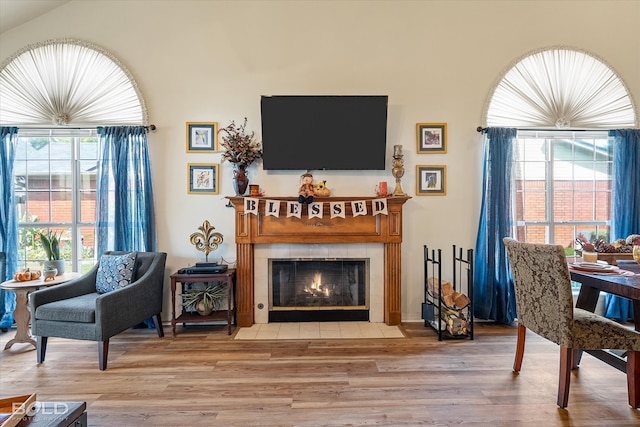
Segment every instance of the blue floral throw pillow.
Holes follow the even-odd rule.
[[[97,293],[102,294],[127,286],[132,282],[137,253],[133,252],[125,255],[103,255],[100,259],[96,280],[96,289]]]

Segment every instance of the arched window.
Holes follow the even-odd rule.
[[[144,101],[132,76],[122,64],[108,52],[87,42],[71,39],[49,40],[28,46],[7,59],[0,68],[0,125],[24,127],[89,127],[120,125],[147,125],[147,113]]]
[[[505,273],[509,269],[501,238],[509,234],[521,241],[561,244],[569,256],[575,253],[575,239],[581,235],[590,240],[601,239],[611,242],[611,225],[620,228],[618,214],[611,209],[612,204],[631,207],[623,187],[627,180],[613,179],[614,161],[617,172],[626,167],[620,147],[632,143],[626,136],[624,142],[617,136],[626,128],[638,126],[638,118],[633,101],[623,81],[617,73],[600,59],[581,50],[562,47],[554,47],[533,52],[516,61],[501,76],[487,99],[483,121],[486,127],[483,195],[476,251],[479,262],[474,277],[476,302],[474,313],[477,317],[511,323],[516,316],[513,283]],[[608,135],[616,135],[616,144]]]
[[[491,127],[582,129],[611,129],[633,127],[638,121],[632,99],[621,77],[599,58],[580,50],[558,47],[532,52],[520,59],[503,74],[489,97],[484,122]]]
[[[573,251],[575,238],[581,234],[592,241],[598,238],[610,241],[610,229],[612,169],[612,143],[607,130],[634,126],[636,122],[636,111],[631,97],[623,81],[614,70],[597,57],[580,50],[558,47],[533,52],[520,59],[503,74],[487,102],[486,124],[491,127],[509,127],[518,129],[513,162],[515,201],[514,212],[517,223],[517,237],[523,241],[562,244],[569,254]]]
[[[129,71],[109,52],[91,43],[72,39],[57,39],[35,44],[25,47],[4,61],[0,69],[0,126],[17,126],[19,130],[13,167],[15,206],[11,207],[18,218],[19,268],[30,267],[39,270],[45,254],[36,237],[38,232],[50,230],[61,234],[61,257],[67,261],[67,271],[85,271],[96,262],[96,172],[99,155],[96,128],[100,126],[146,126],[148,122],[146,107],[137,85]]]

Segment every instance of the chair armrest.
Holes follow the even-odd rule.
[[[57,285],[35,291],[29,295],[29,305],[32,313],[35,313],[35,309],[41,305],[78,296],[95,292],[95,283],[97,268],[96,266],[84,275],[76,279]]]

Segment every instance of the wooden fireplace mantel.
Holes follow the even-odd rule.
[[[235,237],[237,254],[236,265],[236,309],[238,327],[248,327],[254,324],[254,245],[259,244],[292,243],[384,243],[384,322],[389,325],[396,325],[401,323],[401,254],[402,232],[402,206],[411,197],[386,197],[388,215],[381,214],[373,216],[371,212],[371,203],[380,198],[370,197],[314,198],[314,202],[323,202],[323,218],[308,218],[307,207],[303,208],[301,218],[293,217],[286,217],[286,202],[298,200],[293,197],[280,197],[258,198],[259,202],[258,215],[245,213],[245,197],[226,197],[232,202],[235,209]],[[264,207],[266,200],[277,200],[281,202],[280,217],[264,215]],[[330,202],[345,202],[345,218],[330,218]],[[366,201],[368,215],[353,216],[350,206],[352,201]]]

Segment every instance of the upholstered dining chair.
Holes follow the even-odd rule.
[[[560,366],[557,405],[564,409],[568,403],[571,370],[574,366],[579,350],[595,350],[608,349],[627,350],[627,372],[629,393],[636,393],[630,387],[640,381],[640,372],[634,369],[640,350],[640,333],[594,313],[573,306],[570,274],[564,249],[561,245],[523,243],[506,237],[503,241],[506,246],[515,285],[518,327],[514,371],[519,373],[522,364],[527,329],[559,345],[560,349]]]
[[[106,252],[92,269],[82,276],[72,281],[33,292],[28,299],[31,312],[32,334],[36,336],[38,364],[44,362],[48,337],[56,337],[98,341],[99,369],[106,370],[109,339],[115,335],[150,318],[153,319],[159,338],[164,336],[161,320],[166,253],[162,252]]]

